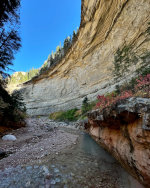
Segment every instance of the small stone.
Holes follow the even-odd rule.
[[[59,171],[58,167],[57,169],[56,167],[54,170],[55,173],[58,173]]]
[[[45,175],[49,175],[49,169],[45,166],[43,166],[42,169],[43,170]]]
[[[37,169],[39,167],[36,165],[34,165],[34,169]]]
[[[29,180],[25,185],[27,187],[29,187],[31,183]]]
[[[60,178],[56,178],[55,180],[57,184],[58,183],[61,181]]]
[[[27,170],[31,170],[32,168],[32,166],[27,166],[26,168]]]
[[[56,181],[55,180],[51,180],[51,184],[54,185],[56,184]]]

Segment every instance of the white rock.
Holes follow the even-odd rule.
[[[6,135],[2,137],[2,140],[13,141],[17,140],[15,139],[17,138],[13,135]]]
[[[42,167],[42,168],[44,172],[44,175],[49,175],[50,174],[48,168],[45,166]]]

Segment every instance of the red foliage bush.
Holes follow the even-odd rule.
[[[98,108],[103,109],[112,105],[115,104],[120,101],[128,98],[133,96],[133,95],[132,91],[125,91],[120,94],[121,95],[115,96],[112,92],[112,94],[108,96],[103,96],[105,95],[99,96],[97,97],[98,101],[98,103],[96,105]]]
[[[128,90],[122,91],[119,95],[115,95],[114,93],[107,95],[109,96],[103,96],[105,95],[100,96],[100,95],[97,97],[98,101],[96,105],[96,107],[101,109],[102,110],[107,107],[111,107],[109,106],[114,105],[122,100],[135,96],[138,96],[136,95],[140,90],[140,96],[143,96],[142,94],[147,97],[150,97],[150,74],[147,74],[147,75],[143,77],[144,76],[140,76],[139,79],[136,79],[136,84],[133,89],[134,92],[130,91],[132,90]]]
[[[145,93],[146,94],[148,95],[146,96],[150,96],[150,74],[148,74],[144,77],[140,76],[140,78],[135,80],[137,81],[137,86],[135,87],[136,91],[140,91],[139,90]]]

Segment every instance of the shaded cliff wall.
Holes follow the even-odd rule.
[[[92,112],[88,114],[89,119],[89,123],[87,127],[88,132],[92,135],[95,140],[112,154],[128,171],[131,174],[141,182],[146,188],[150,187],[150,133],[150,99],[134,98],[130,98],[132,99],[127,100],[113,109],[107,111],[107,108],[105,111],[101,112],[98,110]]]
[[[83,98],[86,96],[91,100],[95,98],[98,94],[102,94],[113,90],[114,88],[112,69],[115,52],[116,53],[117,49],[129,44],[134,46],[135,50],[141,52],[146,49],[150,49],[150,44],[149,40],[146,40],[147,36],[145,32],[150,21],[150,1],[146,0],[82,0],[81,22],[79,30],[78,40],[74,44],[62,61],[52,70],[40,76],[36,79],[24,85],[22,89],[23,97],[30,115],[47,115],[52,112],[81,106]]]

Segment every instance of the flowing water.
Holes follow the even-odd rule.
[[[35,164],[28,166],[18,166],[14,168],[8,168],[0,172],[0,188],[6,188],[4,187],[15,188],[23,188],[25,187],[34,188],[93,188],[103,187],[104,188],[143,188],[143,186],[141,185],[133,178],[119,165],[117,161],[98,145],[88,134],[82,133],[77,133],[80,134],[78,143],[70,149],[69,148],[64,151],[56,157],[51,159],[50,155],[46,157],[49,158],[48,162],[41,162],[41,164]]]

